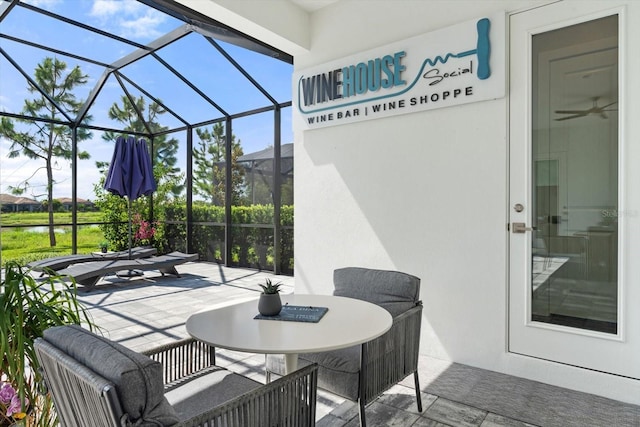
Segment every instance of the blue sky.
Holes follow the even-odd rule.
[[[269,105],[269,101],[242,76],[203,38],[195,33],[158,52],[159,56],[206,93],[228,113],[232,114]],[[146,44],[181,26],[182,22],[158,12],[134,0],[28,0],[27,3],[115,34],[141,44]],[[3,33],[109,64],[134,51],[135,47],[49,19],[15,7],[0,28]],[[200,97],[153,58],[147,57],[122,69],[123,74],[168,105],[171,109],[191,123],[222,117],[221,113]],[[279,102],[290,101],[292,65],[221,42],[222,47]],[[44,163],[35,163],[23,157],[10,160],[6,156],[10,142],[0,139],[0,192],[7,193],[7,187],[28,179],[33,189],[25,196],[41,196],[45,191],[44,171],[34,172]],[[268,113],[253,117],[234,120],[233,134],[241,141],[245,154],[273,145],[273,114]],[[101,131],[94,131],[91,140],[82,142],[80,149],[90,152],[92,159],[80,162],[78,197],[93,199],[93,184],[100,178],[94,166],[96,160],[109,161],[114,143],[103,141]],[[33,97],[26,90],[26,81],[4,57],[0,57],[0,110],[17,113],[22,110],[24,100]],[[115,78],[111,77],[105,85],[91,110],[94,126],[119,127],[117,123],[108,119],[107,111],[124,93]],[[54,54],[0,38],[0,46],[30,75],[43,58]],[[88,84],[75,93],[78,98],[85,99],[103,73],[104,67],[63,56],[58,56],[70,69],[77,64],[89,78]],[[57,182],[54,188],[54,197],[71,197],[70,164],[60,159],[53,175]],[[291,112],[289,108],[283,111],[282,143],[293,142],[291,128]],[[165,114],[160,122],[170,128],[181,126],[180,121]],[[182,154],[180,168],[184,170],[184,147],[186,136],[182,132],[174,135],[180,142]],[[143,95],[135,87],[125,84],[133,96]]]

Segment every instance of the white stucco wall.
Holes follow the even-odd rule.
[[[635,381],[507,353],[508,243],[508,98],[308,131],[295,130],[295,261],[296,293],[332,293],[332,274],[335,267],[354,266],[401,270],[422,278],[421,297],[424,303],[421,352],[434,357],[515,375],[640,404],[640,385]],[[345,0],[309,15],[309,51],[295,54],[295,68],[299,70],[498,11],[512,12],[550,3],[546,0],[498,1]],[[630,22],[627,27],[640,27],[640,22]],[[268,8],[261,6],[261,13],[268,14]]]
[[[405,271],[422,278],[421,297],[424,303],[421,352],[436,357],[640,404],[640,382],[507,353],[508,245],[508,98],[316,130],[295,132],[295,260],[296,292],[327,293],[332,292],[332,273],[335,268],[352,265]],[[544,1],[404,1],[344,1],[313,14],[311,18],[311,48],[309,53],[295,56],[295,69],[303,69],[349,55],[502,10],[512,12],[548,3]]]
[[[295,264],[297,292],[331,293],[333,268],[351,265],[405,271],[421,277],[424,314],[422,352],[445,359],[501,371],[500,354],[505,352],[506,304],[507,99],[495,100],[324,129],[296,133],[296,188]],[[541,2],[516,2],[346,1],[312,15],[312,48],[309,54],[296,57],[296,68],[303,68],[502,10],[512,10]]]

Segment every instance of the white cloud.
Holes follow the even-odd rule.
[[[0,160],[1,164],[0,171],[0,191],[3,193],[10,193],[9,187],[18,187],[27,180],[30,185],[34,187],[33,193],[38,194],[46,191],[46,174],[44,170],[37,170],[42,167],[43,163],[20,156],[16,158],[8,158],[7,156],[10,150],[10,142],[4,138],[0,140]],[[32,197],[32,193],[29,189],[27,194],[24,195],[28,197]]]
[[[0,138],[0,193],[10,193],[8,186],[20,186],[25,180],[29,182],[29,188],[23,196],[32,198],[36,196],[38,200],[44,200],[46,196],[46,189],[47,179],[43,161],[29,159],[23,156],[15,158],[7,158],[10,142],[4,138]],[[100,175],[95,166],[94,159],[79,161],[78,182],[78,197],[85,199],[95,199],[93,184],[99,182]],[[71,165],[69,161],[58,159],[53,171],[54,181],[54,198],[71,197]]]
[[[37,7],[48,10],[53,10],[57,5],[61,4],[62,0],[23,0],[24,2]]]
[[[99,18],[109,18],[117,14],[135,15],[140,13],[143,8],[142,4],[134,0],[95,0],[91,10],[90,15]]]
[[[148,11],[145,15],[133,20],[123,21],[120,22],[120,26],[122,31],[122,36],[127,37],[133,37],[147,39],[154,39],[164,34],[156,28],[165,20],[164,15],[163,15],[156,11]]]
[[[92,16],[100,18],[106,18],[111,16],[118,12],[121,8],[121,3],[113,0],[96,0],[93,5],[90,14]]]
[[[8,106],[10,103],[10,98],[0,94],[0,111],[8,111]]]
[[[166,19],[165,15],[153,9],[146,7],[142,4],[134,0],[94,0],[90,15],[101,20],[103,23],[108,21],[109,25],[113,26],[120,36],[151,40],[156,38],[163,34],[158,28]]]

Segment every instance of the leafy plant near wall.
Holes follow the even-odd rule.
[[[128,208],[126,198],[109,193],[103,187],[107,169],[102,169],[103,176],[98,184],[94,185],[95,204],[102,213],[102,223],[99,227],[112,250],[118,251],[128,249]],[[158,186],[157,190],[153,195],[153,216],[154,232],[152,241],[144,242],[134,242],[134,247],[136,243],[145,244],[152,244],[161,254],[174,250],[184,250],[184,248],[176,247],[171,247],[165,228],[166,209],[174,204],[180,204],[184,207],[184,200],[178,199],[169,200],[173,190],[184,178],[181,174],[177,177],[166,177],[162,180],[157,178],[157,174],[163,174],[167,168],[162,165],[155,165],[154,172]],[[131,202],[132,216],[139,215],[139,220],[133,231],[135,234],[139,229],[141,221],[149,222],[150,214],[150,202],[148,197],[141,197]],[[104,168],[107,165],[100,165]]]
[[[273,264],[274,253],[272,228],[274,211],[273,205],[253,205],[249,206],[231,206],[232,223],[237,226],[232,227],[232,262],[242,266],[254,266],[258,263],[260,268],[268,268]],[[224,249],[225,235],[224,229],[225,217],[225,209],[221,206],[214,206],[200,202],[194,202],[192,216],[194,223],[192,230],[192,250],[200,254],[203,258],[211,261],[215,259],[220,260]],[[166,236],[169,246],[176,251],[186,240],[186,206],[183,201],[166,205],[166,219],[172,223],[166,227]],[[282,205],[281,210],[282,237],[280,247],[281,271],[287,274],[293,272],[293,239],[294,205]],[[266,256],[267,260],[266,265],[262,259]]]
[[[37,283],[27,270],[14,262],[6,263],[4,279],[0,283],[0,380],[3,393],[0,393],[0,408],[4,407],[0,417],[0,426],[10,425],[26,415],[27,420],[21,420],[25,425],[42,427],[58,425],[51,397],[47,394],[40,394],[42,379],[34,347],[35,339],[42,336],[44,330],[50,327],[68,324],[81,324],[91,330],[96,329],[89,314],[77,299],[77,288],[75,283],[66,283],[59,277],[50,277]],[[2,404],[3,399],[10,399],[14,403]]]
[[[102,213],[101,221],[104,221],[99,226],[110,248],[116,251],[125,249],[128,245],[128,227],[127,204],[126,199],[109,193],[102,188],[104,181],[104,176],[98,184],[94,185],[94,191],[96,195],[95,203]],[[136,201],[131,205],[135,206]]]

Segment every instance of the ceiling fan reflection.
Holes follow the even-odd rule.
[[[592,100],[592,107],[587,109],[577,110],[556,110],[555,113],[558,114],[570,114],[570,116],[562,117],[554,119],[557,121],[561,121],[584,117],[588,116],[592,114],[600,115],[601,118],[605,119],[609,118],[606,112],[611,111],[618,111],[616,107],[615,109],[608,108],[615,104],[617,104],[617,100],[606,105],[598,106],[598,101],[599,97],[594,97]]]

